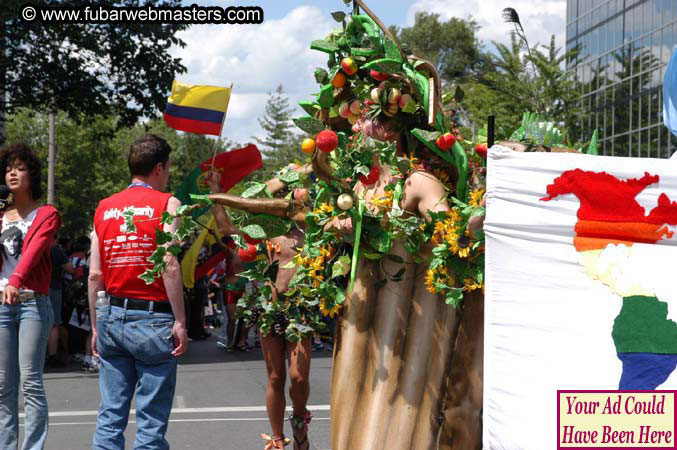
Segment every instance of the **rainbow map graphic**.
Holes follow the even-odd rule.
[[[619,390],[653,390],[666,381],[677,365],[677,322],[676,305],[670,306],[670,302],[657,286],[662,285],[655,278],[662,275],[657,271],[652,271],[652,264],[656,265],[655,248],[659,247],[666,251],[673,251],[674,247],[666,245],[651,245],[674,236],[668,225],[677,225],[677,202],[672,201],[663,192],[659,195],[656,206],[646,213],[635,197],[647,187],[659,182],[659,176],[646,173],[641,178],[621,180],[605,172],[594,172],[575,169],[564,172],[545,188],[548,195],[540,200],[549,201],[566,194],[574,194],[580,202],[573,242],[581,264],[589,277],[602,283],[622,298],[622,308],[614,321],[612,336],[618,358],[622,363],[622,372],[619,382]]]

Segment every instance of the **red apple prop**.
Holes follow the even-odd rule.
[[[350,76],[354,75],[357,71],[358,69],[357,65],[353,59],[349,57],[345,57],[341,62],[341,66],[343,70],[346,75]]]
[[[316,140],[316,145],[321,151],[326,152],[330,152],[334,150],[338,147],[338,138],[337,134],[333,131],[329,130],[323,130],[317,135]]]
[[[257,254],[257,246],[250,243],[247,249],[239,248],[238,250],[238,254],[240,258],[243,262],[252,262],[256,260]]]
[[[488,147],[486,143],[482,144],[478,144],[475,148],[475,152],[483,158],[485,158],[486,160],[487,155]]]
[[[451,149],[454,145],[456,141],[456,138],[450,133],[446,133],[440,136],[439,136],[437,140],[436,141],[437,146],[442,150],[447,150]]]
[[[370,75],[374,80],[379,81],[384,81],[390,78],[390,75],[386,73],[379,72],[375,70],[371,69],[373,70],[370,70]]]
[[[368,176],[362,175],[359,176],[359,180],[362,184],[366,186],[375,184],[379,179],[380,175],[380,171],[378,166],[375,165],[371,167],[370,172]]]

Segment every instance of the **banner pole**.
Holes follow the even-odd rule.
[[[227,112],[231,95],[232,95],[233,84],[231,81],[229,88],[225,111],[222,121],[218,138],[214,145],[213,152],[212,160],[210,164],[210,168],[213,168],[216,154],[218,149],[221,138],[223,127],[225,123]]]

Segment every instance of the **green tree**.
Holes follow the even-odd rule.
[[[123,188],[129,181],[125,154],[112,143],[117,125],[117,117],[97,115],[89,118],[86,126],[82,126],[62,112],[56,116],[56,124],[59,130],[57,137],[57,145],[65,151],[58,153],[55,168],[55,189],[57,193],[54,204],[62,214],[63,222],[61,233],[71,237],[87,234],[90,230],[94,212],[99,200]],[[47,168],[47,114],[39,113],[25,109],[20,109],[14,114],[8,116],[8,142],[25,141],[37,151],[43,163],[43,179],[46,184]]]
[[[289,105],[289,101],[284,92],[283,87],[280,83],[274,92],[269,93],[264,116],[258,119],[259,124],[266,134],[263,138],[254,138],[260,147],[261,152],[264,158],[264,167],[253,175],[254,179],[260,180],[268,178],[277,170],[303,157],[300,147],[300,137],[293,132],[294,126],[291,120],[293,111]]]
[[[487,70],[478,81],[489,89],[488,93],[499,111],[509,107],[514,111],[515,117],[518,121],[524,111],[539,113],[547,120],[555,122],[569,132],[574,137],[582,116],[579,101],[580,87],[573,74],[565,69],[565,62],[576,55],[576,49],[565,53],[557,46],[553,35],[549,45],[536,45],[529,53],[525,53],[521,42],[513,33],[510,46],[494,42],[498,54],[490,56],[493,70]]]
[[[170,128],[160,119],[130,127],[118,128],[118,117],[97,115],[78,122],[68,117],[67,113],[61,112],[56,116],[57,136],[57,147],[63,150],[57,153],[55,172],[55,205],[63,215],[62,234],[73,237],[86,234],[91,230],[94,211],[100,200],[124,188],[130,181],[127,159],[130,146],[138,138],[147,133],[153,133],[165,139],[173,148],[170,181],[167,190],[173,193],[188,174],[202,162],[213,156],[216,141],[203,135],[180,133]],[[43,162],[43,178],[46,182],[47,143],[48,139],[47,114],[23,108],[8,116],[8,142],[24,141],[35,149]],[[218,142],[217,151],[225,151],[235,145],[227,140]]]
[[[165,103],[165,95],[176,74],[186,72],[179,59],[170,56],[170,46],[185,46],[184,42],[175,36],[177,32],[186,28],[184,24],[85,24],[43,23],[38,20],[30,23],[21,20],[21,8],[26,3],[22,0],[7,0],[0,11],[0,144],[5,140],[3,113],[9,113],[21,107],[43,110],[66,111],[72,119],[88,118],[97,114],[118,114],[117,126],[133,125],[142,116],[154,116]],[[71,1],[53,0],[45,3],[51,6],[67,5],[71,7],[90,5],[90,1],[80,0]],[[147,0],[144,5],[174,7],[182,5],[180,0]],[[138,0],[116,0],[115,6],[139,6]]]
[[[475,37],[479,27],[473,19],[466,20],[454,17],[445,22],[440,21],[440,15],[423,12],[418,12],[415,17],[415,22],[413,26],[404,28],[391,27],[390,29],[399,41],[415,55],[426,58],[436,65],[444,82],[458,81],[480,73],[486,64],[486,57],[482,51],[481,42]]]

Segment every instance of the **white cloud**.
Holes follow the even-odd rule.
[[[261,25],[195,25],[179,35],[186,43],[186,47],[173,49],[173,55],[181,58],[188,71],[179,77],[182,81],[193,84],[226,85],[233,81],[234,87],[223,136],[241,143],[250,141],[251,136],[263,134],[255,118],[263,116],[269,92],[282,83],[293,107],[298,101],[310,99],[310,94],[319,90],[313,76],[314,68],[326,65],[326,55],[309,49],[311,40],[320,39],[327,35],[336,24],[320,9],[313,6],[299,6],[290,11],[286,16],[278,20],[267,20]]]
[[[441,18],[448,19],[452,17],[467,18],[471,16],[481,27],[477,37],[489,48],[492,41],[506,44],[510,43],[510,34],[514,26],[504,22],[502,16],[502,10],[507,7],[512,7],[518,12],[528,40],[532,48],[536,43],[549,44],[551,35],[555,33],[557,45],[564,49],[566,25],[566,0],[540,0],[536,3],[532,0],[468,0],[461,2],[451,2],[447,0],[419,0],[410,7],[407,14],[407,26],[414,25],[415,13],[421,11],[439,14]]]

